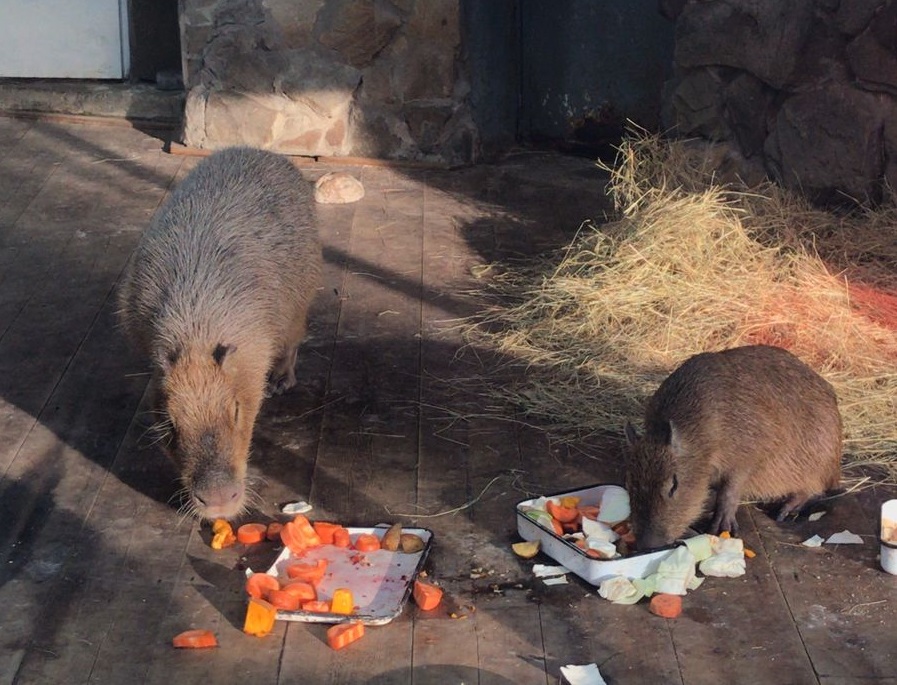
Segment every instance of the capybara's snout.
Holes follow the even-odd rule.
[[[245,487],[243,482],[235,479],[205,478],[195,483],[190,493],[192,506],[200,517],[208,519],[223,518],[227,519],[236,517],[243,510],[245,499]]]

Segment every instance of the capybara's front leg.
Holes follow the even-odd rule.
[[[715,535],[726,531],[734,535],[738,533],[738,527],[736,516],[740,500],[741,487],[730,479],[723,479],[719,484],[716,501],[714,515],[709,532]]]
[[[268,377],[268,382],[266,390],[266,394],[268,397],[281,394],[287,391],[296,385],[297,381],[295,373],[295,368],[298,352],[298,345],[295,345],[285,351],[283,355],[276,361]]]

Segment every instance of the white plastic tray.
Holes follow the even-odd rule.
[[[301,556],[302,561],[313,562],[323,558],[328,560],[327,572],[317,585],[318,599],[330,601],[336,588],[350,588],[358,611],[350,615],[316,612],[278,610],[276,618],[280,620],[322,623],[339,623],[351,621],[360,621],[368,625],[384,625],[400,615],[411,593],[413,582],[424,564],[432,543],[432,531],[420,528],[403,528],[403,533],[412,533],[421,537],[425,544],[423,552],[409,554],[383,550],[364,552],[327,545],[309,549]],[[298,559],[286,546],[268,570],[268,574],[282,579],[287,576],[284,567]],[[387,527],[366,528],[352,527],[348,529],[353,542],[361,533],[372,533],[382,537]]]
[[[522,508],[533,505],[537,500],[531,499],[519,502],[516,506],[518,533],[525,541],[540,541],[541,550],[553,559],[592,585],[598,586],[604,580],[612,576],[621,575],[631,578],[644,578],[656,571],[661,560],[671,552],[675,545],[671,545],[651,552],[637,553],[617,559],[601,560],[590,557],[573,543],[540,526],[523,512]],[[608,484],[601,484],[582,489],[548,495],[548,497],[579,496],[581,505],[598,505],[602,491],[609,487],[620,487]]]

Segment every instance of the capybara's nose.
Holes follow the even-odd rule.
[[[243,507],[244,489],[242,484],[236,483],[225,483],[206,486],[194,489],[193,496],[199,514],[205,518],[211,519],[216,518],[230,518],[236,516]]]

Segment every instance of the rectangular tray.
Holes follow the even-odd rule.
[[[523,512],[520,508],[533,505],[538,498],[518,502],[516,508],[518,533],[525,541],[540,541],[541,550],[553,559],[590,584],[597,586],[604,580],[613,576],[620,575],[632,578],[644,578],[656,571],[661,560],[669,554],[676,545],[671,545],[651,552],[637,553],[617,559],[603,560],[590,557],[573,543],[540,526]],[[598,505],[603,490],[608,487],[619,487],[612,484],[598,484],[581,489],[553,494],[546,497],[576,496],[580,498],[580,505]]]
[[[400,615],[412,591],[413,582],[422,568],[432,544],[433,532],[422,528],[403,528],[403,533],[412,533],[421,537],[425,544],[424,551],[410,554],[383,550],[364,552],[327,545],[309,549],[302,555],[302,561],[313,562],[323,558],[328,560],[327,572],[316,587],[319,599],[330,601],[335,588],[349,588],[359,609],[353,615],[314,612],[278,610],[276,618],[280,620],[321,623],[337,623],[360,621],[367,625],[385,625]],[[283,568],[295,559],[285,546],[266,573],[282,579],[286,574]],[[374,528],[354,527],[348,528],[352,542],[361,533],[373,533],[382,538],[388,527],[380,526]]]

